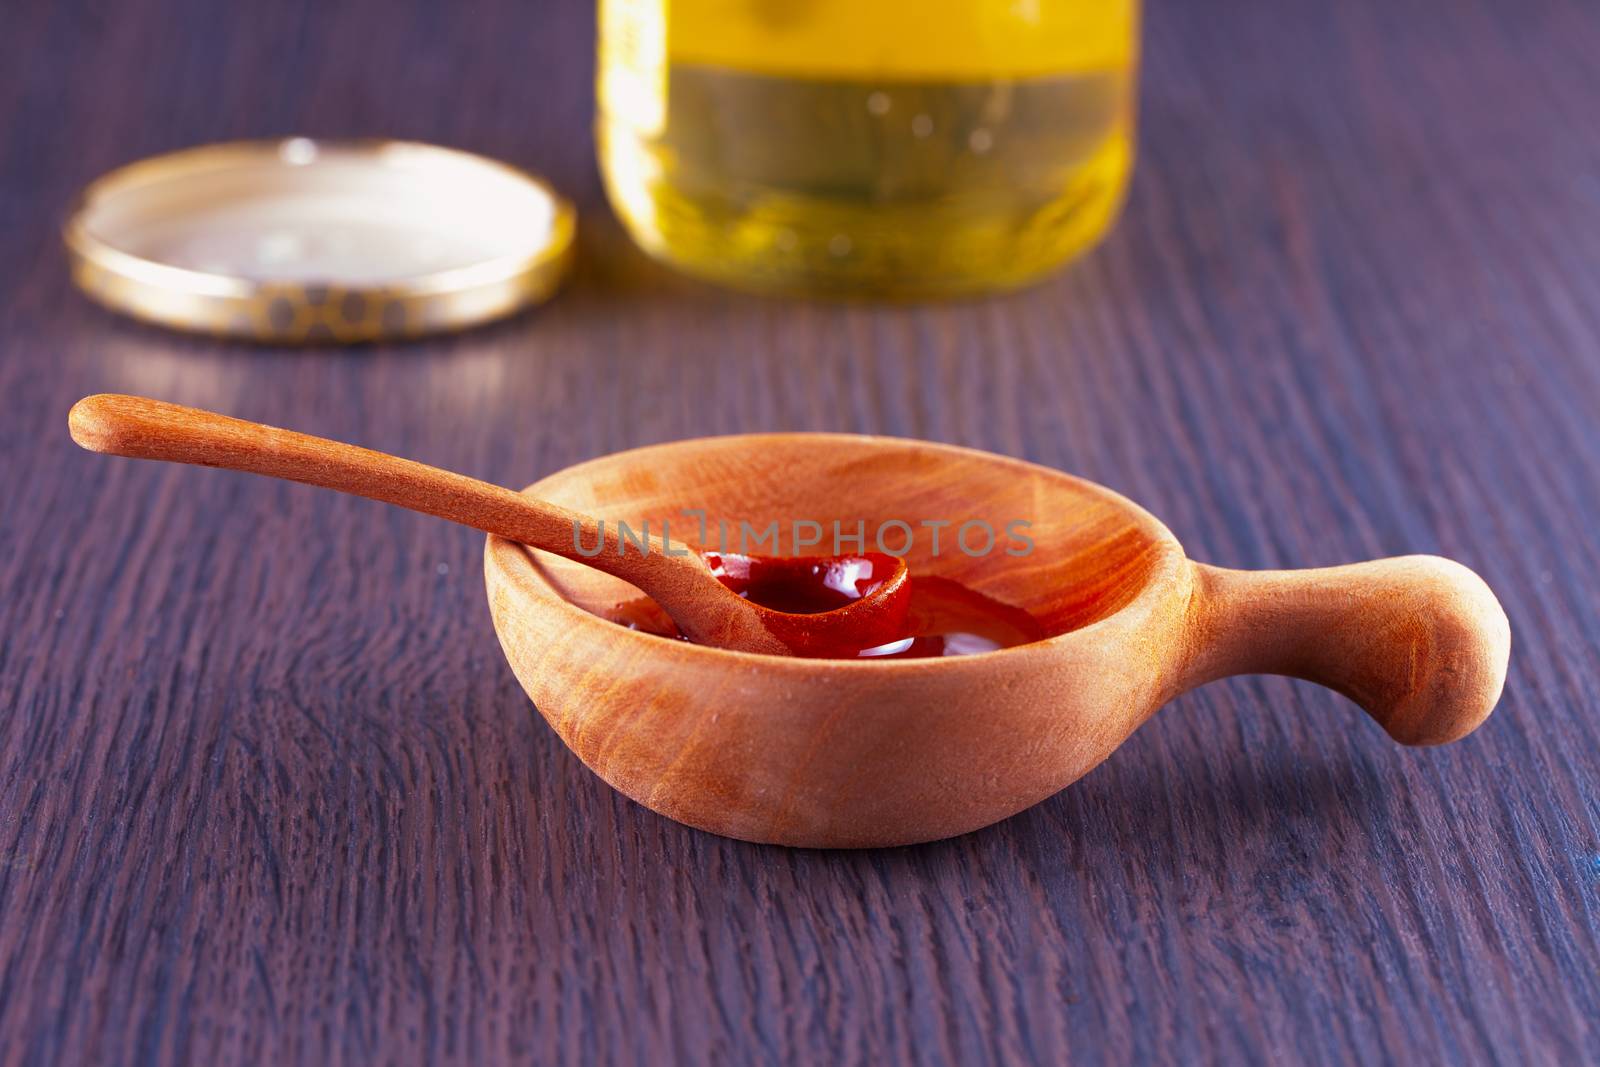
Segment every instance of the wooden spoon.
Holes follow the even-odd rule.
[[[73,441],[94,452],[239,470],[324,487],[433,515],[571,559],[631,583],[656,601],[691,641],[724,649],[780,655],[836,655],[881,644],[901,636],[907,605],[907,568],[903,561],[876,552],[855,557],[822,557],[804,562],[818,567],[848,561],[865,563],[873,580],[883,580],[859,598],[830,611],[807,614],[784,613],[742,598],[715,577],[700,554],[650,536],[648,552],[623,541],[615,525],[608,539],[603,524],[592,517],[465,476],[360,447],[147,398],[102,393],[79,401],[68,415]],[[579,552],[579,545],[604,547],[593,556]]]

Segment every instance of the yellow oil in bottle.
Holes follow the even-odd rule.
[[[1030,281],[1085,249],[1107,231],[1121,202],[1132,160],[1138,0],[601,0],[598,145],[609,195],[623,221],[643,249],[691,273],[745,288],[890,297],[927,297],[1005,288]]]

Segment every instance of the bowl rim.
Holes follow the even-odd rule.
[[[898,436],[816,431],[710,435],[643,445],[587,459],[553,471],[519,491],[526,494],[553,478],[639,454],[712,442],[726,445],[743,444],[756,449],[777,439],[789,443],[808,441],[874,446],[906,446],[983,460],[1065,481],[1120,508],[1153,538],[1159,553],[1138,592],[1120,607],[1086,625],[1034,642],[963,656],[892,659],[821,659],[739,651],[669,639],[621,626],[568,601],[539,573],[537,549],[490,534],[485,545],[485,575],[497,568],[515,584],[528,583],[576,626],[602,625],[609,639],[637,645],[643,652],[667,652],[674,656],[703,660],[706,667],[739,664],[773,670],[818,673],[820,669],[875,672],[880,674],[977,669],[969,665],[995,663],[1000,657],[1036,656],[1077,642],[1115,626],[1127,626],[1136,613],[1147,615],[1166,582],[1181,579],[1187,558],[1180,542],[1158,518],[1127,497],[1099,483],[1045,465],[976,448]],[[506,567],[497,552],[509,548],[518,563]]]

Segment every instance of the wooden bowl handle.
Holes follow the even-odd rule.
[[[1195,564],[1196,593],[1191,621],[1192,652],[1180,689],[1233,674],[1266,673],[1297,677],[1332,688],[1360,704],[1396,741],[1410,745],[1440,744],[1465,736],[1490,714],[1501,695],[1510,655],[1509,621],[1492,591],[1476,573],[1459,563],[1433,556],[1409,556],[1351,565],[1299,571],[1245,572]]]

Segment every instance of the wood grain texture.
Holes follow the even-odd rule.
[[[1040,288],[995,301],[892,309],[753,300],[677,279],[634,254],[603,211],[589,141],[592,11],[587,3],[243,5],[141,0],[106,7],[28,2],[7,7],[0,70],[0,1058],[10,1063],[659,1061],[892,1060],[1575,1063],[1600,1059],[1600,472],[1600,139],[1599,10],[1577,0],[1224,0],[1149,4],[1139,170],[1123,225],[1094,257]],[[136,392],[352,440],[509,485],[627,446],[737,430],[852,430],[931,438],[1024,457],[1111,485],[1161,516],[1196,557],[1230,567],[1308,566],[1420,551],[1461,558],[1502,594],[1518,644],[1501,710],[1465,743],[1420,752],[1396,747],[1342,698],[1287,680],[1221,682],[1178,701],[1072,789],[990,830],[927,847],[841,855],[749,846],[686,829],[619,797],[568,753],[529,705],[497,649],[482,597],[479,536],[376,505],[247,477],[107,460],[78,452],[61,428],[69,404],[96,391]],[[458,145],[541,170],[581,205],[579,268],[568,290],[532,315],[453,340],[336,354],[230,348],[115,321],[71,291],[56,229],[81,183],[130,158],[199,141],[287,133],[406,136]]]

